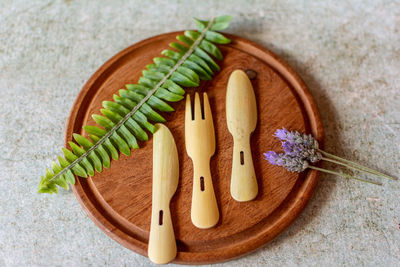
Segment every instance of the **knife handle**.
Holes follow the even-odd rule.
[[[209,160],[202,160],[205,158],[202,158],[198,160],[193,160],[194,167],[193,188],[192,196],[191,213],[191,218],[192,222],[195,226],[199,228],[204,229],[210,228],[216,225],[219,219],[219,212],[212,181],[210,169]]]
[[[157,205],[158,203],[153,203],[151,221],[149,242],[148,247],[148,256],[151,261],[157,264],[165,264],[171,261],[175,258],[177,253],[177,249],[171,217],[169,206],[169,203],[165,203],[168,205]]]
[[[237,201],[243,202],[253,200],[257,196],[258,192],[258,186],[253,163],[251,150],[250,145],[250,136],[247,138],[234,138],[233,157],[232,169],[231,180],[231,187],[230,189],[232,197]]]

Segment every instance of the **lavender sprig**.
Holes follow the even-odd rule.
[[[374,181],[367,180],[341,173],[336,172],[311,165],[309,163],[315,163],[321,160],[323,160],[347,167],[353,169],[378,176],[397,180],[397,178],[389,176],[354,162],[344,159],[321,150],[317,141],[311,134],[302,134],[297,131],[289,131],[285,128],[277,129],[274,136],[281,140],[284,153],[277,153],[273,151],[269,151],[268,153],[264,153],[265,159],[269,161],[271,164],[281,166],[292,172],[301,172],[308,168],[314,169],[325,172],[348,178],[356,179],[362,181],[377,184],[382,184]]]
[[[378,185],[382,185],[381,183],[352,176],[345,174],[325,169],[310,165],[307,160],[302,159],[282,153],[277,154],[277,153],[273,151],[268,151],[270,152],[264,153],[265,159],[269,161],[273,165],[281,166],[292,172],[300,173],[308,168],[313,169],[332,174],[346,178],[356,179],[357,180]]]

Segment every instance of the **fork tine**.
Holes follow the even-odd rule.
[[[189,94],[188,93],[186,98],[185,115],[185,125],[188,125],[189,122],[192,121],[192,116],[191,103],[191,99]]]
[[[204,119],[207,120],[211,119],[212,117],[212,115],[209,101],[207,93],[204,92],[203,95],[204,115]]]
[[[200,120],[202,119],[201,110],[200,98],[198,93],[196,91],[195,95],[194,108],[194,120]]]

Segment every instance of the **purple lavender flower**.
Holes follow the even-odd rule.
[[[397,180],[397,178],[389,176],[385,174],[361,165],[320,150],[316,139],[310,134],[302,134],[297,131],[289,131],[285,128],[276,130],[274,136],[280,139],[284,153],[278,153],[271,151],[264,153],[265,159],[274,165],[281,166],[292,172],[301,172],[308,168],[332,174],[335,174],[342,177],[355,179],[361,181],[379,185],[382,185],[379,182],[368,180],[322,168],[308,164],[309,162],[314,163],[323,160],[338,164],[348,168],[375,175],[388,178],[393,180]]]
[[[297,172],[299,173],[305,170],[309,165],[307,161],[303,159],[296,157],[295,157],[282,153],[277,154],[277,153],[273,151],[268,151],[270,152],[264,153],[264,155],[266,160],[267,160],[272,164],[277,166],[281,166],[292,172]]]
[[[275,132],[275,136],[281,140],[284,151],[287,155],[301,159],[307,160],[314,163],[322,159],[322,155],[318,151],[318,142],[314,139],[312,135],[302,134],[296,131],[289,131],[285,128],[281,128],[283,129],[279,129]]]
[[[282,146],[285,153],[291,156],[297,156],[301,153],[303,149],[298,144],[288,141],[284,141],[283,143],[282,141]]]
[[[264,153],[265,159],[269,161],[271,164],[281,166],[281,159],[282,153],[278,154],[274,151],[270,151],[266,153]]]
[[[313,163],[318,161],[322,159],[322,155],[317,150],[314,146],[304,145],[302,144],[292,143],[288,141],[285,141],[281,143],[285,153],[290,156],[308,160]]]
[[[275,138],[276,137],[282,141],[294,141],[292,132],[289,131],[284,127],[281,129],[276,130],[275,134]]]

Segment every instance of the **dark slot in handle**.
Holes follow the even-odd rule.
[[[163,225],[163,210],[160,210],[159,213],[159,225]]]
[[[204,177],[200,177],[200,187],[201,191],[204,191],[205,190]]]

